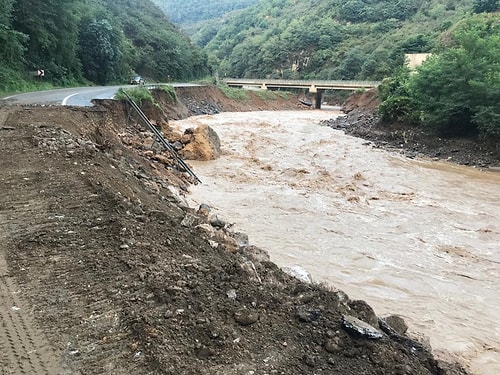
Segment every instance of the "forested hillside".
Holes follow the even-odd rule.
[[[181,7],[178,0],[151,0],[161,8],[171,22],[177,25],[190,35],[194,34],[213,21],[218,21],[227,14],[235,10],[244,9],[257,2],[259,0],[190,0],[183,2]]]
[[[437,48],[440,36],[458,20],[479,7],[496,7],[498,0],[313,0],[308,1],[290,0],[261,0],[230,18],[208,25],[193,36],[193,40],[203,46],[216,62],[221,76],[252,77],[342,79],[381,79],[390,75],[403,64],[405,53],[430,52]]]
[[[0,0],[0,92],[20,90],[33,84],[34,72],[41,68],[45,71],[44,81],[60,85],[76,84],[86,80],[98,84],[127,82],[131,74],[140,74],[152,79],[163,81],[169,77],[184,80],[202,76],[208,73],[207,60],[200,48],[192,45],[190,41],[177,27],[169,23],[158,7],[148,0],[141,1],[123,0],[74,0],[70,1],[54,0],[37,1],[23,0]]]
[[[227,13],[236,10],[245,8],[257,2],[259,0],[192,0],[184,1],[180,7],[178,0],[153,0],[164,12],[172,23],[176,24],[188,29],[194,24],[204,21],[216,19],[219,19]]]

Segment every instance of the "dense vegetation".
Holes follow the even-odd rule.
[[[0,0],[0,92],[17,91],[34,85],[37,69],[44,69],[45,73],[43,80],[56,85],[76,84],[87,81],[99,84],[127,82],[131,74],[140,74],[155,80],[166,81],[169,77],[184,80],[202,76],[208,73],[207,59],[201,49],[192,45],[189,39],[164,17],[159,9],[148,0],[141,1],[123,0],[73,0],[69,1],[55,0],[36,1],[24,0]]]
[[[436,46],[435,42],[443,32],[477,6],[486,6],[487,0],[314,0],[307,1],[291,0],[261,0],[255,4],[232,16],[206,25],[193,36],[193,41],[204,47],[222,76],[241,77],[261,77],[310,79],[372,79],[379,80],[391,75],[404,63],[404,53],[432,52]]]
[[[467,18],[457,24],[442,42],[438,52],[430,58],[412,74],[409,70],[403,70],[392,78],[387,80],[380,88],[383,101],[379,109],[384,121],[391,122],[395,121],[425,125],[437,130],[438,134],[448,136],[479,134],[486,139],[500,141],[500,17],[496,15],[486,15],[482,14]]]
[[[386,80],[381,89],[383,100],[380,111],[385,121],[395,121],[428,126],[441,135],[457,135],[480,134],[483,138],[500,140],[500,25],[500,0],[312,0],[308,1],[290,0],[261,0],[244,10],[218,20],[207,23],[193,35],[193,40],[205,49],[215,69],[223,76],[255,78],[260,77],[306,79],[355,79]],[[405,53],[433,53],[431,57],[414,74],[404,67]]]
[[[153,0],[164,12],[171,22],[189,30],[193,26],[203,21],[219,19],[226,14],[232,11],[246,8],[250,5],[255,3],[259,0],[191,0],[183,2],[181,7],[178,0]]]

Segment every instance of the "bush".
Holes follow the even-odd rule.
[[[470,17],[458,25],[452,35],[451,42],[447,49],[441,54],[430,58],[422,66],[417,69],[417,74],[413,75],[410,84],[410,92],[418,107],[423,113],[425,123],[444,135],[455,136],[475,134],[479,132],[484,137],[497,137],[500,131],[500,29],[497,24],[498,17],[478,16]]]
[[[408,68],[404,67],[398,73],[395,77],[384,80],[378,89],[381,100],[381,103],[378,108],[378,112],[381,118],[382,122],[386,123],[401,122],[415,124],[419,122],[419,114],[412,96],[409,85],[410,79],[410,72]]]

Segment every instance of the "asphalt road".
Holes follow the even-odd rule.
[[[120,85],[118,86],[109,86],[87,87],[69,88],[26,93],[0,98],[0,102],[17,105],[46,105],[53,104],[73,106],[92,106],[91,99],[112,99],[120,87],[121,88],[131,88],[136,86],[130,85]],[[180,86],[193,86],[197,84],[184,83],[178,84],[170,84],[175,87]]]

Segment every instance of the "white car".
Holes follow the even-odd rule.
[[[130,80],[130,84],[135,85],[141,85],[145,84],[145,79],[140,76],[136,76]]]

